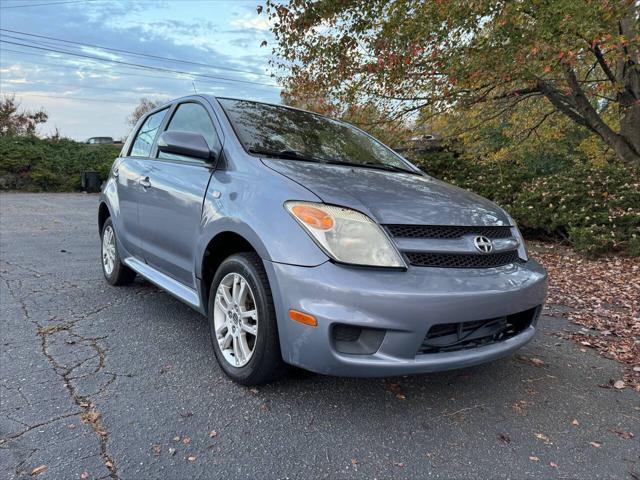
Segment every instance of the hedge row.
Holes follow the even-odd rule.
[[[566,159],[521,161],[479,162],[447,153],[435,153],[412,159],[430,175],[473,191],[498,203],[514,217],[525,234],[531,236],[543,235],[569,241],[576,249],[593,254],[617,251],[640,257],[640,172],[629,167],[614,163],[598,166],[585,162],[572,162]],[[39,139],[34,137],[0,137],[0,189],[34,191],[71,191],[81,189],[81,172],[96,169],[104,180],[119,150],[117,146],[87,146],[68,140]]]
[[[578,250],[594,255],[614,251],[622,252],[632,256],[640,256],[640,172],[630,167],[615,163],[598,166],[585,162],[577,163],[565,162],[541,168],[539,164],[524,164],[515,160],[489,163],[482,163],[445,153],[438,153],[414,159],[424,171],[435,177],[475,192],[494,201],[506,209],[514,218],[524,233],[529,236],[545,236],[566,240]]]
[[[72,191],[81,189],[81,172],[91,170],[98,171],[103,179],[107,177],[110,168],[114,160],[118,155],[120,147],[115,145],[89,146],[66,139],[42,139],[26,136],[17,136],[13,137],[3,136],[0,140],[0,190],[47,191]]]

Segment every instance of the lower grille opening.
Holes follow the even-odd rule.
[[[358,355],[371,354],[375,353],[379,348],[386,332],[385,330],[373,329],[341,324],[333,325],[331,333],[332,340],[334,347],[338,352],[342,353]]]
[[[500,342],[513,337],[521,333],[534,323],[541,307],[536,307],[525,311],[510,315],[490,319],[456,323],[438,324],[432,326],[427,333],[417,354],[425,354],[449,352],[475,348]]]
[[[414,266],[425,267],[456,268],[489,268],[502,266],[522,261],[519,257],[517,250],[486,254],[462,254],[446,253],[424,252],[409,252],[405,254],[410,264]]]

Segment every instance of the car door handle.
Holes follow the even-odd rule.
[[[145,177],[145,178],[139,181],[139,183],[142,187],[146,189],[151,187],[151,183],[149,179],[149,177]]]
[[[119,169],[117,168],[116,167],[113,171],[113,177],[118,178],[119,176]]]

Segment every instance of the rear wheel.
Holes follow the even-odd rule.
[[[215,275],[210,290],[208,315],[211,339],[216,357],[223,371],[233,380],[244,385],[254,385],[263,384],[273,380],[282,374],[285,369],[281,356],[275,311],[266,272],[259,256],[254,253],[239,253],[231,256],[223,261]]]
[[[131,283],[135,279],[136,273],[132,270],[122,263],[118,253],[115,232],[111,219],[108,217],[103,226],[102,233],[101,252],[102,268],[104,276],[108,283],[112,285],[123,285]]]

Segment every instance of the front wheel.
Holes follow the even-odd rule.
[[[257,385],[269,382],[281,375],[285,369],[281,356],[275,311],[268,279],[261,258],[256,253],[241,253],[230,256],[223,261],[215,275],[210,290],[208,315],[211,339],[217,360],[226,375],[236,382],[245,385]]]
[[[111,218],[108,218],[104,223],[101,236],[101,252],[102,268],[104,276],[108,283],[112,285],[123,285],[131,283],[135,279],[136,273],[121,262],[117,247],[116,237]]]

